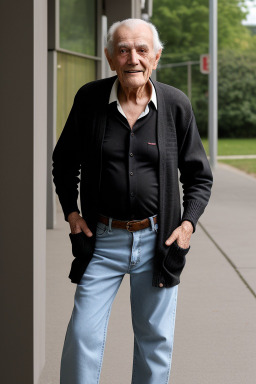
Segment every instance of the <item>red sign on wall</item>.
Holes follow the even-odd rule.
[[[208,54],[204,54],[200,55],[200,72],[203,74],[209,74],[210,72],[210,55]]]

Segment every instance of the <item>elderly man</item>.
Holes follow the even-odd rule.
[[[150,75],[157,66],[163,48],[153,24],[136,19],[129,19],[115,24],[110,28],[105,52],[111,69],[117,71],[117,76],[89,83],[83,86],[76,95],[72,109],[53,155],[54,166],[53,171],[55,185],[66,220],[70,223],[72,250],[74,258],[69,278],[77,285],[74,308],[65,339],[61,367],[61,384],[95,384],[99,382],[108,321],[112,303],[125,274],[130,273],[132,322],[134,333],[134,355],[132,384],[166,384],[169,380],[173,342],[177,295],[177,287],[189,247],[190,239],[198,220],[209,200],[212,181],[212,175],[199,136],[190,102],[182,92],[172,87],[151,80]],[[183,215],[181,215],[178,179],[178,168],[183,189]],[[82,217],[77,205],[78,185],[81,178],[80,194]],[[120,377],[120,383],[127,382],[125,378]]]

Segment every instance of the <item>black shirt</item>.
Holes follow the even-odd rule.
[[[158,150],[156,138],[156,132],[157,112],[153,103],[149,102],[149,113],[145,116],[137,120],[131,131],[131,129],[126,118],[118,111],[116,101],[108,105],[108,116],[103,145],[102,158],[102,170],[100,200],[100,213],[106,216],[122,220],[139,220],[157,214],[158,208]]]

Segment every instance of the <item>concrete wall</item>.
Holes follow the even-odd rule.
[[[29,384],[36,383],[44,362],[45,298],[45,260],[46,208],[46,122],[47,50],[47,0],[25,0],[21,2],[1,2],[0,15],[0,47],[1,51],[0,70],[1,81],[0,92],[0,178],[1,182],[0,195],[0,286],[1,320],[0,334],[1,346],[1,359],[0,382],[12,384],[23,383]]]

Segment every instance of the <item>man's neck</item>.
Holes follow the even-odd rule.
[[[148,82],[144,85],[140,87],[136,88],[131,88],[123,87],[119,82],[118,93],[118,99],[120,103],[133,103],[138,105],[142,104],[146,104],[150,99],[152,94],[152,87],[150,82],[148,79]]]

